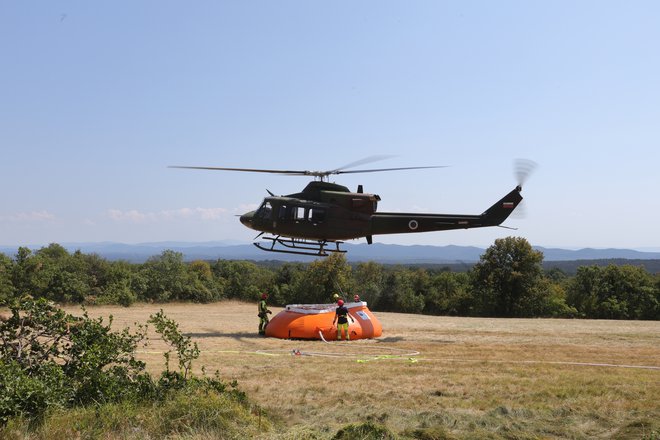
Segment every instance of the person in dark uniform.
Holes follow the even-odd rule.
[[[344,331],[346,336],[346,340],[349,341],[350,339],[349,326],[348,319],[350,318],[351,322],[355,322],[353,318],[348,311],[348,309],[344,306],[344,302],[341,298],[337,302],[336,314],[333,320],[333,326],[337,321],[337,340],[341,340],[342,335],[342,331]]]
[[[265,330],[269,322],[268,314],[272,314],[272,312],[268,309],[266,301],[268,297],[267,293],[263,293],[261,296],[261,299],[258,305],[258,317],[260,318],[259,327],[259,335],[265,335]]]

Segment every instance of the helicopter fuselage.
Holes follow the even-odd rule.
[[[303,192],[280,197],[274,196],[266,197],[258,209],[247,213],[241,216],[241,223],[255,230],[288,237],[327,241],[333,241],[360,238],[369,234],[372,215],[376,212],[380,197],[374,194],[352,193],[344,186],[326,182],[309,182]]]
[[[380,199],[379,195],[364,193],[361,184],[355,193],[344,186],[328,182],[329,175],[443,168],[445,166],[428,166],[349,170],[360,165],[381,160],[391,156],[376,155],[334,169],[323,171],[195,166],[171,166],[171,168],[241,172],[250,172],[313,177],[318,180],[309,183],[302,192],[278,197],[269,192],[271,196],[265,198],[259,208],[242,215],[239,220],[246,226],[261,233],[256,237],[271,243],[270,248],[255,241],[254,245],[263,250],[317,256],[327,256],[329,252],[347,252],[339,248],[344,240],[363,238],[371,245],[373,235],[411,233],[495,226],[499,226],[522,201],[521,184],[536,166],[534,162],[527,160],[518,161],[516,169],[519,185],[480,215],[435,214],[423,213],[376,212]],[[273,235],[261,237],[265,233]]]
[[[291,238],[332,242],[366,237],[370,244],[373,235],[424,232],[457,229],[463,229],[498,225],[504,221],[523,198],[520,194],[521,188],[517,187],[483,213],[478,215],[377,212],[377,203],[381,200],[378,195],[363,193],[360,187],[356,193],[343,186],[326,182],[310,182],[303,192],[280,197],[274,196],[266,197],[259,208],[241,216],[241,221],[244,225],[260,232]]]

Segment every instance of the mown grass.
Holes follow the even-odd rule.
[[[198,342],[202,354],[196,365],[219,371],[222,380],[237,380],[240,389],[246,392],[250,403],[233,415],[211,408],[224,402],[197,402],[194,408],[186,407],[186,400],[167,402],[184,409],[142,407],[110,409],[117,416],[105,422],[91,410],[68,414],[55,414],[33,432],[16,428],[22,435],[7,438],[94,438],[87,433],[110,439],[129,438],[254,438],[268,440],[330,440],[353,425],[352,434],[377,439],[381,429],[399,439],[660,439],[660,322],[448,318],[384,313],[376,314],[385,328],[383,337],[375,341],[357,341],[327,344],[317,341],[289,341],[257,337],[256,305],[228,302],[205,305],[139,305],[131,308],[95,307],[88,309],[92,316],[113,314],[118,327],[143,321],[163,306],[166,314],[180,323],[182,331]],[[162,370],[164,344],[156,338],[140,355],[155,375]],[[420,352],[417,356],[377,357],[375,353],[392,354],[391,348],[400,353]],[[306,353],[336,354],[336,357],[290,355],[294,348]],[[264,408],[260,429],[255,407]],[[223,419],[237,422],[226,426],[212,420]],[[89,419],[89,426],[76,419]]]

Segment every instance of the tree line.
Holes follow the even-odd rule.
[[[95,254],[70,253],[58,243],[33,251],[21,246],[15,256],[0,255],[0,303],[26,295],[66,303],[130,305],[135,302],[160,302],[177,301],[210,302],[226,299],[256,301],[262,291],[270,294],[270,304],[278,306],[295,303],[329,303],[334,292],[349,298],[356,293],[369,304],[370,310],[439,315],[506,317],[567,317],[617,319],[660,319],[660,274],[651,274],[645,268],[627,265],[581,266],[572,277],[557,269],[543,270],[543,253],[533,249],[523,237],[509,237],[497,240],[484,253],[477,264],[466,272],[453,272],[448,269],[390,266],[369,262],[350,265],[342,254],[337,254],[308,263],[287,263],[277,266],[260,265],[253,262],[228,260],[185,262],[182,253],[167,250],[141,264],[122,261],[109,261]]]

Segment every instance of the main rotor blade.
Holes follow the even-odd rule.
[[[390,171],[422,169],[439,168],[444,168],[448,166],[431,166],[409,167],[400,167],[376,169],[349,170],[345,171],[345,169],[363,164],[385,159],[393,156],[384,155],[379,156],[372,156],[343,166],[334,170],[326,171],[294,170],[261,169],[243,168],[218,167],[196,166],[168,166],[168,168],[186,169],[207,170],[235,171],[244,172],[252,172],[276,174],[286,175],[309,176],[319,177],[323,179],[329,175],[334,174],[364,173]]]
[[[390,171],[407,170],[422,169],[445,168],[449,166],[421,166],[419,167],[398,167],[394,168],[372,169],[357,170],[341,171],[337,171],[332,174],[364,173],[375,172]]]
[[[346,169],[365,164],[379,161],[391,158],[396,157],[395,155],[373,155],[375,156],[370,156],[354,162],[345,165],[337,168],[333,170],[327,171],[327,174],[338,174],[337,171],[345,170]]]
[[[307,175],[311,175],[309,171],[289,170],[281,170],[259,169],[239,168],[217,167],[188,166],[168,166],[168,168],[188,169],[209,170],[237,171],[244,172],[253,172],[268,173],[277,174],[300,175],[304,176]]]

